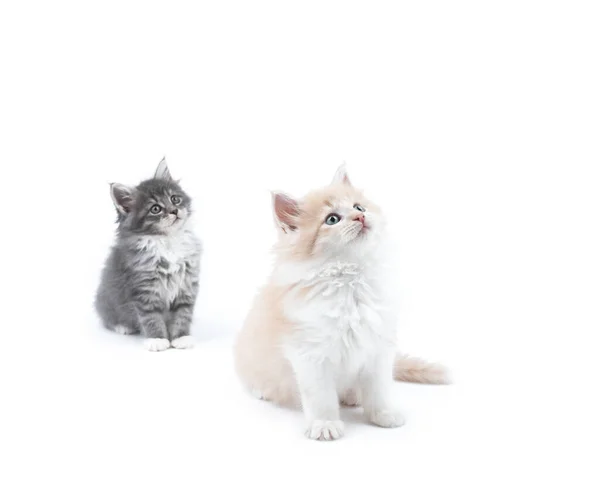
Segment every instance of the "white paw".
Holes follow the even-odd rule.
[[[170,347],[170,343],[168,339],[164,338],[149,338],[144,341],[144,345],[147,350],[156,352],[157,351],[164,351]]]
[[[344,425],[342,421],[338,420],[333,421],[325,420],[314,420],[306,429],[305,433],[308,438],[316,440],[334,440],[343,436],[344,430]]]
[[[114,332],[121,335],[128,335],[136,333],[136,330],[132,328],[122,325],[114,325],[113,330]]]
[[[381,427],[392,428],[401,426],[406,422],[403,416],[400,412],[392,410],[379,410],[374,412],[370,415],[369,420],[376,425]]]
[[[194,341],[193,337],[189,336],[182,336],[171,341],[171,345],[173,348],[182,349],[188,349],[194,347]]]

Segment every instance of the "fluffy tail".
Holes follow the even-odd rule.
[[[394,362],[393,375],[394,379],[398,381],[432,384],[450,384],[451,380],[448,370],[440,364],[427,362],[421,359],[400,354],[397,354]]]

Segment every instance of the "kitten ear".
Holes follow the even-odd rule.
[[[120,215],[127,215],[131,210],[133,202],[134,196],[134,189],[130,187],[117,183],[111,183],[110,187],[110,191],[111,197],[116,208]]]
[[[298,202],[288,195],[278,192],[271,192],[272,198],[274,218],[276,225],[286,234],[297,229],[296,220],[300,213]]]
[[[172,177],[168,168],[167,162],[166,161],[166,157],[163,157],[163,158],[158,165],[154,175],[154,179],[160,179],[168,181],[172,181]]]
[[[331,184],[343,184],[351,186],[351,183],[349,179],[345,163],[341,164],[337,169]]]

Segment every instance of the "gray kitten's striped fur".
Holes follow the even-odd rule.
[[[201,251],[201,244],[188,226],[188,220],[191,213],[191,199],[171,176],[164,158],[159,165],[153,178],[144,181],[134,188],[115,183],[111,184],[111,194],[118,216],[118,225],[116,241],[104,267],[96,299],[96,308],[104,324],[107,328],[122,334],[142,333],[146,337],[145,344],[149,350],[158,351],[169,347],[186,348],[193,346],[190,330],[198,289]]]

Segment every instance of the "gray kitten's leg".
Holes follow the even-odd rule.
[[[104,326],[109,330],[122,335],[130,335],[140,332],[136,327],[135,321],[132,316],[124,312],[125,308],[117,304],[111,302],[104,293],[98,295],[96,302],[96,308],[102,320]]]
[[[193,317],[193,313],[195,301],[195,296],[192,292],[178,296],[171,306],[170,320],[168,328],[171,340],[171,345],[175,348],[190,348],[194,345],[192,337],[190,335],[190,329]]]
[[[139,325],[142,332],[146,339],[144,343],[145,347],[151,351],[159,351],[167,349],[170,345],[167,327],[164,318],[164,307],[159,297],[146,295],[144,299],[139,299],[134,303],[138,318]]]
[[[182,349],[187,348],[191,348],[194,344],[193,339],[190,335],[190,329],[193,317],[193,313],[199,286],[199,265],[197,261],[191,261],[187,264],[188,268],[188,274],[184,286],[171,305],[168,327],[171,341],[171,346]]]

